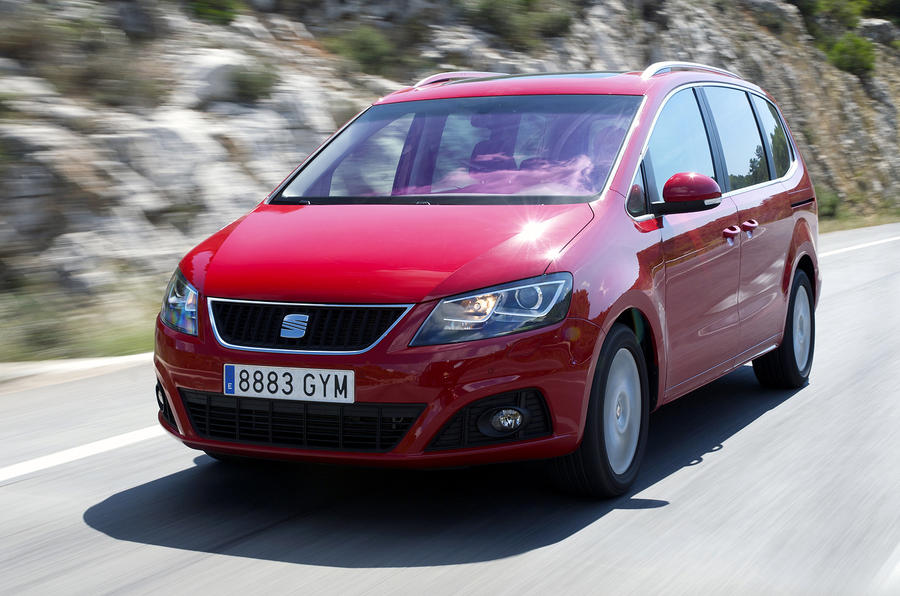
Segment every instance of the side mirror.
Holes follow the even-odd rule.
[[[656,215],[693,212],[711,209],[721,204],[722,193],[720,188],[715,180],[707,176],[696,173],[686,172],[676,174],[667,180],[663,188],[663,203],[651,203],[651,210]]]

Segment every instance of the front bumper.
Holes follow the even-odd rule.
[[[410,340],[430,310],[430,305],[418,305],[370,351],[353,355],[293,354],[243,351],[222,347],[216,340],[208,321],[201,321],[198,337],[177,333],[157,319],[155,367],[174,426],[160,412],[161,425],[190,448],[255,457],[380,466],[439,467],[555,457],[573,451],[580,442],[593,372],[593,355],[600,338],[600,328],[583,319],[568,319],[549,327],[510,336],[449,345],[408,347]],[[355,370],[357,404],[423,404],[422,412],[394,448],[385,452],[299,448],[204,438],[193,426],[180,390],[219,393],[223,392],[223,367],[225,363]],[[431,442],[458,411],[484,398],[523,389],[536,389],[544,395],[553,430],[549,436],[504,443],[445,450],[428,449]]]

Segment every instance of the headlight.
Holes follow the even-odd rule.
[[[468,295],[443,299],[435,308],[423,324],[409,345],[414,346],[453,343],[488,338],[524,331],[556,323],[563,319],[568,311],[572,290],[572,276],[568,273],[556,273],[485,289]]]
[[[190,335],[197,335],[198,325],[198,311],[199,295],[197,290],[186,281],[180,270],[176,270],[167,287],[160,315],[163,322],[174,329]]]

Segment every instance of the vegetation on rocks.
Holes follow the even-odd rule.
[[[420,18],[412,17],[403,20],[390,29],[390,35],[380,28],[369,24],[359,24],[338,34],[326,36],[324,40],[325,47],[333,53],[353,61],[359,69],[366,73],[403,79],[424,67],[431,66],[430,62],[411,49],[426,40],[429,32],[428,26]]]
[[[239,66],[230,75],[235,88],[235,92],[238,100],[247,103],[252,103],[270,96],[273,88],[278,80],[278,75],[270,65],[260,65],[256,66]]]
[[[847,28],[853,28],[857,26],[860,17],[866,12],[870,5],[869,0],[818,0],[815,7],[816,13],[824,16]]]
[[[78,97],[87,97],[104,104],[116,106],[146,106],[159,105],[165,94],[165,85],[154,63],[147,58],[143,43],[132,41],[121,31],[110,27],[99,14],[89,14],[73,18],[60,18],[45,8],[28,4],[13,18],[0,18],[0,54],[18,61],[51,83],[63,93]]]
[[[790,0],[801,10],[808,30],[816,38],[818,47],[825,51],[830,62],[838,68],[863,78],[871,74],[875,64],[875,50],[872,42],[854,33],[862,17],[878,17],[900,22],[900,0]]]
[[[575,9],[573,4],[565,0],[478,0],[467,12],[468,21],[475,27],[497,35],[512,48],[521,51],[533,50],[541,47],[544,39],[561,36],[569,31]]]
[[[166,281],[186,250],[253,206],[332,131],[373,100],[433,72],[454,69],[518,73],[573,70],[631,70],[661,59],[682,59],[730,68],[768,89],[779,101],[816,183],[823,229],[900,219],[900,40],[896,25],[900,0],[795,0],[800,10],[782,0],[450,0],[182,0],[126,1],[86,0],[0,0],[0,257],[0,360],[119,353],[150,348],[153,317]],[[833,64],[860,77],[845,76]]]
[[[212,23],[222,25],[226,25],[233,21],[242,5],[239,0],[189,0],[188,5],[193,14],[199,18]]]
[[[325,44],[328,49],[341,56],[355,61],[364,72],[375,74],[386,74],[390,69],[392,64],[401,59],[401,53],[388,36],[372,25],[363,24],[355,27],[342,34],[327,38]]]
[[[796,5],[807,19],[818,17],[824,17],[832,20],[847,28],[854,28],[861,17],[874,17],[890,19],[896,22],[900,21],[900,0],[789,0],[792,4]]]
[[[868,75],[875,68],[875,51],[872,42],[848,31],[832,45],[828,51],[828,59],[833,65],[842,70],[861,77]]]

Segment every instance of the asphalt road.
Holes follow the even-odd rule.
[[[533,464],[431,472],[380,471],[272,464],[250,469],[231,469],[164,436],[132,437],[118,447],[93,442],[149,427],[155,422],[154,375],[149,361],[71,374],[59,371],[0,386],[0,479],[0,530],[0,594],[198,593],[438,594],[749,593],[821,594],[900,593],[900,224],[823,235],[820,247],[824,284],[818,311],[817,344],[810,385],[796,392],[761,390],[748,366],[652,415],[650,448],[633,492],[606,503],[578,500],[555,493],[541,482],[541,467]]]

